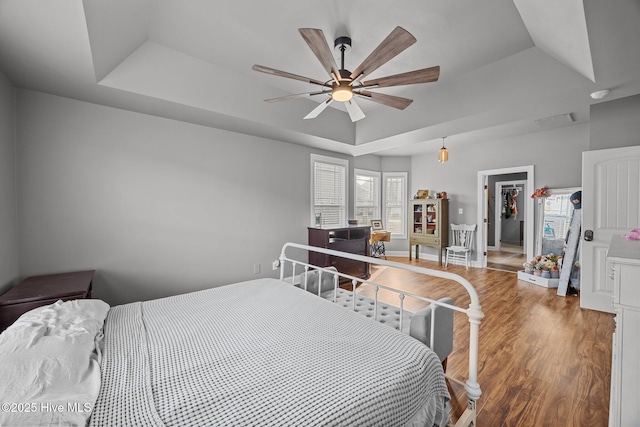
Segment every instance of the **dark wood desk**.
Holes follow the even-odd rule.
[[[92,282],[95,270],[82,271],[29,277],[0,296],[0,331],[4,330],[16,320],[22,314],[32,309],[45,305],[51,304],[59,300],[67,301],[67,300],[91,298]]]

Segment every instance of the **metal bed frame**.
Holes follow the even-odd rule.
[[[333,275],[334,293],[334,300],[341,279],[347,279],[351,282],[354,295],[358,293],[358,286],[365,285],[371,286],[374,291],[374,319],[378,321],[378,293],[380,289],[395,293],[398,297],[400,313],[400,330],[402,330],[404,314],[404,299],[408,297],[463,313],[467,316],[470,325],[468,361],[469,365],[468,378],[464,382],[445,373],[447,379],[464,387],[468,400],[467,408],[456,422],[455,427],[470,426],[476,426],[476,403],[481,395],[481,390],[477,381],[478,369],[478,349],[479,327],[484,315],[481,309],[478,296],[472,284],[460,276],[449,272],[436,270],[369,257],[289,242],[284,244],[279,259],[280,279],[293,284],[297,284],[306,289],[307,274],[309,270],[318,270],[319,278],[319,283],[322,283],[322,274]],[[470,303],[468,308],[461,307],[444,303],[383,285],[367,279],[358,278],[350,275],[310,264],[305,261],[288,256],[287,249],[297,250],[299,257],[306,258],[309,252],[315,252],[397,269],[450,280],[464,287],[470,298]],[[435,310],[431,310],[430,348],[434,348]],[[289,275],[287,275],[287,263],[290,263]],[[318,286],[318,296],[320,296],[322,286]],[[355,310],[356,298],[353,298],[353,310]]]

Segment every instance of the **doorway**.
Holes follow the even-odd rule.
[[[534,165],[525,166],[482,171],[478,171],[478,224],[482,225],[478,230],[478,237],[476,245],[480,267],[488,268],[490,252],[499,252],[492,255],[491,263],[512,266],[504,269],[511,271],[521,270],[523,261],[534,257],[534,205],[533,200],[529,195],[534,193]],[[515,220],[513,216],[496,218],[497,215],[503,215],[503,189],[518,187],[518,184],[520,189],[515,197],[521,201]],[[510,234],[508,239],[502,236],[502,224],[505,220],[511,228],[515,229],[516,237]],[[496,242],[497,229],[498,222],[501,228]]]
[[[526,173],[522,172],[518,174],[502,175],[493,175],[488,178],[489,189],[496,188],[493,193],[489,192],[489,206],[487,244],[487,268],[517,272],[522,269],[526,259],[525,252],[525,201]],[[510,180],[517,177],[517,180]]]

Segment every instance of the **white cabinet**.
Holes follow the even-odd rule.
[[[612,240],[607,253],[607,264],[610,269],[609,279],[613,281],[613,304],[616,314],[616,329],[613,335],[613,350],[611,379],[610,426],[617,427],[640,426],[640,406],[639,402],[640,390],[640,241],[630,241],[616,235]]]

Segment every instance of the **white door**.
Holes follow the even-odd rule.
[[[612,236],[623,234],[634,228],[640,227],[640,146],[629,147],[583,152],[582,175],[582,236],[580,286],[581,307],[613,313],[612,302],[612,283],[606,263],[606,254]],[[594,237],[591,241],[583,239],[588,231],[592,231]]]

